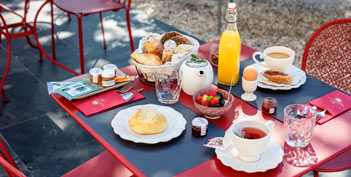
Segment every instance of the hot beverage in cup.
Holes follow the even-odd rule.
[[[294,51],[286,47],[280,46],[274,46],[266,49],[261,53],[262,52],[255,52],[252,57],[255,62],[261,66],[262,66],[268,69],[279,71],[283,72],[289,69],[293,63],[295,55]],[[264,59],[264,62],[259,62],[256,58],[257,55]]]
[[[232,150],[232,155],[246,162],[254,162],[260,159],[260,154],[265,151],[265,150],[268,145],[274,126],[274,121],[268,121],[264,123],[256,120],[243,120],[238,122],[232,125],[231,132],[231,140],[234,146]]]
[[[269,53],[266,55],[272,58],[279,59],[287,59],[291,57],[290,55],[282,52],[272,52],[270,53]]]
[[[243,128],[242,128],[241,132],[237,134],[236,135],[242,138],[249,139],[259,139],[265,137],[267,134],[263,131],[257,128],[251,127],[245,127]]]

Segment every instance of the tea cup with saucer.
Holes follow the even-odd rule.
[[[269,120],[264,123],[256,120],[242,120],[233,124],[231,129],[229,133],[231,138],[230,140],[233,146],[231,152],[233,157],[237,157],[243,161],[248,162],[255,162],[259,160],[262,152],[264,152],[268,145],[270,141],[272,132],[274,128],[274,122]],[[227,143],[223,144],[226,146]]]
[[[273,46],[268,48],[267,48],[262,52],[255,52],[252,57],[255,62],[259,65],[272,70],[284,72],[288,70],[291,66],[293,63],[295,56],[295,52],[291,49],[286,47],[280,46]],[[257,55],[260,55],[261,60],[263,57],[264,61],[265,62],[259,62],[256,58]]]

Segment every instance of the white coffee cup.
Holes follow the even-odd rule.
[[[280,46],[273,46],[268,48],[267,48],[262,52],[264,53],[259,52],[255,52],[252,57],[255,62],[263,67],[278,71],[282,71],[283,72],[289,69],[293,63],[295,56],[295,52],[291,49],[286,47]],[[273,58],[273,57],[268,56],[266,55],[274,52],[277,52],[286,54],[290,56],[290,57],[282,59]],[[257,60],[256,59],[256,55],[260,55],[261,56],[259,57],[264,59],[264,63]]]
[[[271,135],[274,128],[274,122],[269,120],[264,123],[256,120],[242,120],[235,123],[234,124],[230,132],[233,146],[234,146],[231,152],[234,157],[238,156],[240,159],[246,162],[254,162],[259,160],[260,158],[260,154],[265,151],[270,141]],[[237,135],[241,133],[242,128],[256,128],[262,131],[266,134],[264,137],[256,139],[248,139]]]

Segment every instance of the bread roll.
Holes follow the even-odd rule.
[[[172,37],[177,36],[181,36],[181,34],[175,31],[170,31],[172,32],[166,32],[161,39],[161,43],[164,44],[166,41],[171,39]]]
[[[162,43],[153,37],[151,36],[149,36],[145,42],[146,53],[153,54],[154,54],[160,57],[161,59],[163,51],[164,48]]]
[[[292,82],[292,76],[290,76],[287,74],[283,72],[272,70],[267,70],[261,73],[264,77],[265,77],[270,81],[276,83],[280,83],[290,85]]]
[[[171,38],[169,39],[175,41],[177,45],[186,44],[191,45],[191,43],[188,39],[181,35],[179,36],[174,36]]]
[[[162,61],[159,56],[158,56],[154,54],[138,53],[132,53],[131,58],[137,62],[144,65],[156,66],[160,66],[162,65]]]
[[[131,117],[128,122],[130,127],[132,130],[134,132],[141,135],[155,134],[163,132],[167,127],[167,120],[163,114],[158,112],[157,110],[149,106],[142,106],[137,109],[132,113]]]

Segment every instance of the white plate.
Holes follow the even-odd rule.
[[[174,138],[179,136],[185,130],[186,121],[182,115],[182,114],[178,112],[172,108],[167,106],[163,106],[152,104],[147,104],[147,106],[153,107],[165,116],[168,124],[166,130],[158,134],[146,135],[139,135],[133,132],[130,128],[128,121],[133,111],[140,107],[145,105],[140,105],[127,108],[118,112],[111,122],[113,128],[115,133],[119,135],[122,139],[129,140],[138,143],[155,144],[161,142],[166,142]]]
[[[279,144],[278,144],[273,141],[270,142],[267,148],[261,155],[261,157],[259,161],[253,162],[248,163],[243,161],[236,157],[233,157],[231,153],[233,146],[230,140],[230,136],[229,131],[231,131],[232,127],[231,127],[226,131],[225,136],[223,141],[226,141],[227,143],[223,142],[224,144],[228,144],[226,148],[223,150],[217,149],[215,150],[217,157],[223,164],[232,168],[235,170],[240,171],[244,171],[248,173],[261,172],[267,171],[267,170],[275,168],[279,165],[278,164],[282,162],[284,153],[282,149]]]
[[[266,68],[261,66],[256,63],[255,64],[251,64],[257,69],[258,73],[258,86],[262,88],[270,89],[275,90],[288,90],[299,87],[305,83],[307,78],[305,72],[295,66],[292,65],[286,73],[289,75],[291,75],[293,79],[293,82],[289,85],[284,84],[276,83],[270,81],[260,73],[268,69]]]

